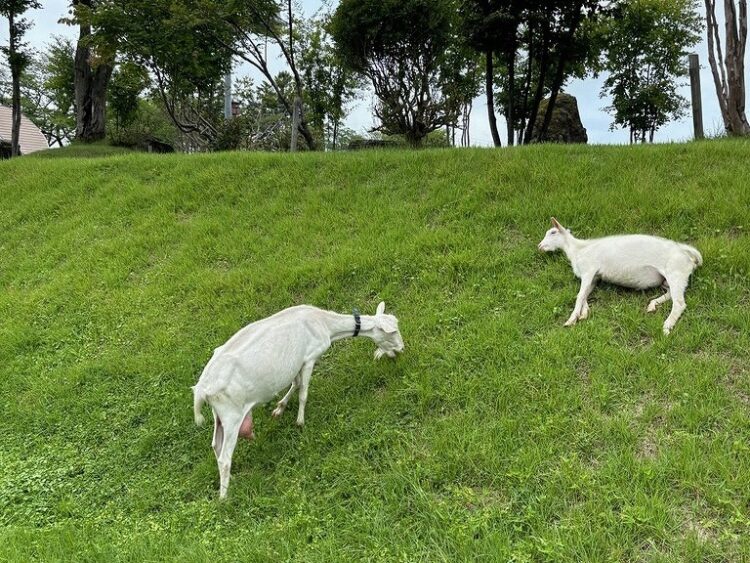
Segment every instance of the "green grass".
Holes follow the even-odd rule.
[[[538,146],[506,150],[379,151],[344,154],[123,155],[104,158],[15,159],[0,166],[0,561],[356,561],[741,561],[750,558],[750,237],[750,142],[727,141],[639,147]],[[293,304],[306,303],[345,312],[356,306],[370,314],[381,298],[399,319],[407,350],[397,361],[372,361],[373,344],[363,338],[336,343],[315,367],[303,430],[294,425],[296,399],[280,421],[270,417],[271,405],[255,410],[257,441],[237,446],[228,501],[218,502],[218,473],[210,446],[211,428],[193,426],[191,388],[214,349],[245,324]],[[656,294],[598,287],[591,296],[591,319],[564,330],[578,287],[565,256],[539,254],[536,248],[553,214],[583,237],[622,232],[649,232],[695,244],[705,257],[687,292],[688,309],[669,338],[660,333],[668,308],[646,316],[646,302]]]
[[[101,142],[87,144],[79,143],[74,143],[61,148],[56,148],[38,152],[31,154],[27,158],[55,159],[56,158],[95,158],[133,153],[135,149],[119,146],[113,146],[103,141]]]

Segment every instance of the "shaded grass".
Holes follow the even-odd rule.
[[[530,147],[517,149],[311,154],[124,155],[103,159],[20,159],[0,164],[0,315],[2,375],[0,433],[0,558],[54,560],[395,560],[422,561],[740,560],[750,552],[750,436],[748,358],[750,331],[748,142],[728,141],[642,147]],[[256,410],[257,440],[236,449],[229,502],[219,503],[209,428],[193,427],[190,388],[213,350],[241,326],[292,304],[309,303],[336,310],[372,312],[380,298],[399,318],[407,349],[397,361],[373,363],[371,342],[356,338],[335,345],[316,366],[303,430],[293,425],[293,411],[274,421],[267,406]],[[553,214],[583,237],[622,232],[649,232],[695,244],[705,257],[687,292],[688,309],[668,339],[660,334],[666,311],[645,315],[649,294],[599,286],[591,298],[592,317],[572,329],[563,329],[578,287],[564,256],[539,255],[535,248]]]
[[[97,158],[109,156],[121,155],[136,152],[132,149],[127,147],[111,145],[104,141],[86,144],[82,143],[75,143],[59,148],[36,152],[26,157],[35,159],[39,158],[43,159],[70,158]]]

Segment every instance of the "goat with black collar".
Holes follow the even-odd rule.
[[[375,359],[387,356],[392,358],[404,348],[396,317],[385,313],[385,305],[382,301],[378,306],[375,315],[344,315],[306,305],[291,307],[264,319],[252,323],[242,329],[216,350],[206,366],[197,384],[193,387],[195,421],[199,425],[205,422],[200,410],[206,401],[213,409],[214,421],[213,447],[220,473],[220,498],[226,497],[230,474],[232,456],[239,436],[253,438],[252,408],[267,402],[288,386],[288,391],[278,403],[272,415],[280,417],[295,390],[299,389],[298,425],[304,425],[304,412],[312,370],[318,358],[337,340],[359,335],[369,338],[376,343]]]

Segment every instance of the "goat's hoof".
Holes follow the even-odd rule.
[[[655,312],[657,310],[657,306],[655,303],[651,302],[650,302],[647,307],[646,312],[649,313]]]
[[[669,327],[665,326],[664,325],[663,330],[664,335],[669,335],[672,329]]]
[[[281,407],[282,406],[277,406],[272,412],[272,416],[276,418],[280,417],[284,412],[285,408]]]
[[[564,323],[564,327],[571,327],[575,325],[577,320],[575,319],[571,319],[573,320],[568,320],[568,321]]]
[[[296,421],[296,425],[300,427],[303,427],[304,425],[304,420],[299,420],[299,419]]]

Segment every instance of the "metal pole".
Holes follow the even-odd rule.
[[[702,115],[702,105],[700,83],[700,68],[698,54],[689,54],[689,71],[691,90],[692,114],[693,118],[694,136],[695,139],[704,139]]]
[[[231,119],[232,115],[232,83],[231,72],[229,72],[225,75],[224,88],[224,116],[226,120]]]

